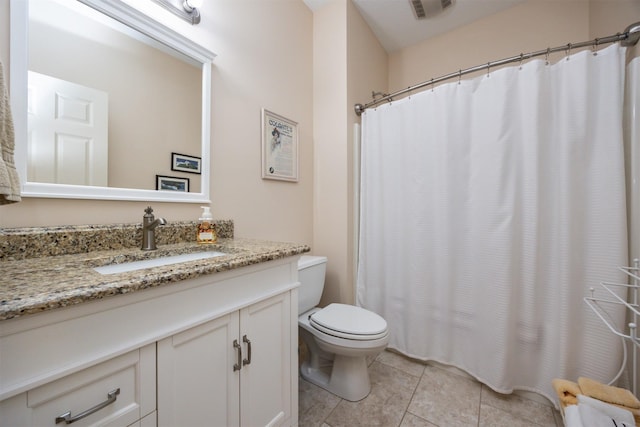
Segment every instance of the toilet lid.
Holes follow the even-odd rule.
[[[371,340],[381,338],[387,335],[387,323],[382,317],[368,310],[355,306],[334,303],[312,314],[309,319],[311,325],[315,328],[326,333],[343,338],[359,340]]]

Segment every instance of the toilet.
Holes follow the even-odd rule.
[[[308,348],[309,356],[300,369],[301,376],[306,380],[346,400],[357,401],[367,397],[371,388],[367,367],[366,357],[380,352],[386,348],[389,340],[389,335],[386,321],[379,315],[363,308],[344,304],[331,304],[324,308],[317,307],[321,297],[324,285],[327,258],[318,256],[301,256],[298,263],[300,287],[299,292],[298,324],[301,338]]]

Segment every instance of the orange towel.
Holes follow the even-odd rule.
[[[583,394],[578,384],[574,382],[568,380],[560,379],[553,379],[552,384],[557,394],[562,408],[566,407],[567,405],[571,405],[578,404],[577,395],[579,394]]]
[[[630,391],[612,386],[607,386],[590,379],[580,377],[577,383],[563,379],[553,379],[552,384],[558,396],[562,411],[567,405],[578,405],[577,395],[581,394],[604,401],[613,405],[629,411],[633,414],[637,424],[640,425],[640,409],[610,401],[615,398],[624,403],[633,405],[637,405],[638,401]],[[599,397],[584,392],[583,387],[585,385],[589,393],[603,395],[608,400],[604,400]]]
[[[578,378],[578,386],[584,395],[609,403],[632,409],[640,409],[640,401],[628,390],[612,386],[605,385],[591,379],[583,377]]]

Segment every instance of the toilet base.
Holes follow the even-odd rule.
[[[303,363],[300,369],[301,376],[306,380],[348,401],[358,401],[363,399],[370,393],[371,387],[365,357],[355,357],[335,355],[333,361],[328,361],[320,366],[314,367],[307,360]]]
[[[301,337],[308,349],[308,360],[304,361],[300,368],[300,374],[306,380],[344,399],[351,401],[359,401],[366,397],[371,389],[366,360],[366,354],[357,356],[348,356],[328,352],[320,347],[312,334],[301,327]]]
[[[371,391],[367,362],[367,356],[378,354],[386,348],[389,340],[388,334],[371,340],[352,340],[336,337],[317,330],[309,324],[309,317],[321,308],[314,308],[298,316],[300,339],[305,343],[308,349],[308,360],[304,362],[300,368],[302,378],[348,401],[358,401],[364,399]]]

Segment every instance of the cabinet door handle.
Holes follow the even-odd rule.
[[[84,411],[77,415],[72,417],[70,411],[56,417],[55,422],[57,424],[64,421],[67,425],[75,422],[88,416],[113,403],[117,400],[117,397],[120,393],[120,388],[116,389],[111,391],[107,395],[107,400],[91,408]]]
[[[251,363],[251,353],[252,355],[251,348],[251,342],[247,337],[247,335],[244,335],[242,341],[247,344],[248,352],[248,357],[242,361],[243,366]]]
[[[237,349],[237,363],[233,365],[233,370],[234,372],[240,370],[242,367],[241,362],[242,364],[242,351],[241,346],[238,342],[238,340],[234,340],[233,343],[233,347]]]

